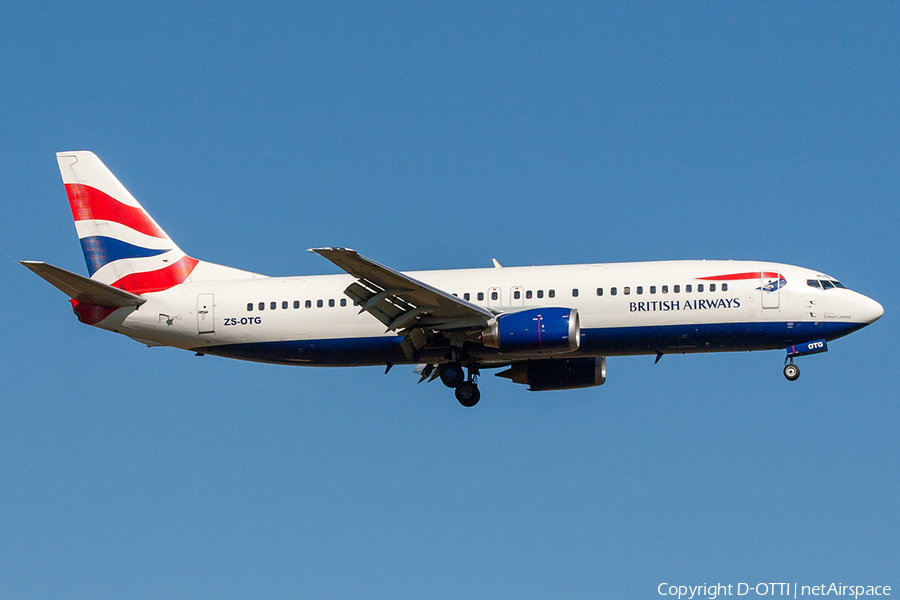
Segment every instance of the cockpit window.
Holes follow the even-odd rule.
[[[814,288],[818,288],[827,290],[835,288],[846,289],[846,288],[843,284],[836,280],[828,280],[824,279],[820,280],[812,279],[807,279],[807,285]]]

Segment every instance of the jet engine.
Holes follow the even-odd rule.
[[[580,327],[577,309],[551,307],[549,308],[531,309],[518,312],[501,314],[489,327],[482,332],[482,342],[486,347],[495,348],[507,353],[536,354],[570,352],[578,349],[580,344]]]
[[[602,385],[606,379],[606,357],[568,358],[531,360],[514,362],[508,370],[496,375],[509,378],[515,383],[528,384],[530,391],[561,390],[590,387]]]

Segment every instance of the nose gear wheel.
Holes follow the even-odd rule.
[[[792,362],[785,365],[783,372],[785,377],[789,381],[794,381],[798,379],[800,375],[800,371],[798,366]]]

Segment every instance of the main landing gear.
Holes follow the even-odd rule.
[[[467,378],[465,377],[462,366],[457,362],[450,362],[448,363],[442,363],[439,367],[439,375],[445,386],[455,388],[455,396],[462,406],[467,407],[472,407],[476,405],[480,399],[480,392],[477,384],[478,370],[477,365],[470,365],[468,368],[469,373]]]
[[[455,388],[455,395],[460,404],[465,407],[472,407],[476,405],[480,399],[480,392],[476,383],[466,381]]]

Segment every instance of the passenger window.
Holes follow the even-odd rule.
[[[277,307],[277,302],[273,302],[270,302],[270,308],[271,310],[275,310]]]
[[[821,280],[821,283],[823,287],[823,289],[830,289],[834,287],[834,285],[828,280]]]
[[[650,294],[656,294],[657,288],[656,290],[656,286],[650,286]]]
[[[335,307],[335,300],[333,299],[329,299],[328,303],[329,307]]]
[[[723,292],[728,291],[728,285],[727,283],[722,283],[721,288],[721,289]]]
[[[316,303],[317,308],[322,308],[324,305],[324,303],[322,299],[318,299]]]
[[[537,293],[537,297],[539,298],[543,298],[544,293],[543,290],[538,290]]]
[[[596,294],[598,295],[596,296],[603,296],[603,288],[597,288]]]
[[[710,292],[715,292],[716,290],[716,284],[710,284]]]
[[[305,307],[308,309],[312,307],[312,303],[311,300],[306,300],[305,303]]]
[[[623,292],[625,295],[629,295],[631,290],[630,287],[631,286],[627,286],[623,288]]]
[[[554,289],[550,289],[548,292],[548,297],[551,298],[555,298],[555,291]]]
[[[261,311],[265,310],[265,304],[264,302],[260,302],[258,305],[258,309]]]
[[[691,293],[692,291],[692,286],[691,284],[687,284],[685,287],[685,292],[687,293]]]
[[[636,291],[636,293],[640,295],[641,294],[643,293],[643,287],[641,286],[637,286]]]
[[[495,301],[498,300],[498,292],[494,291],[492,292],[491,293],[491,300]]]
[[[617,295],[617,289],[616,287],[612,287],[610,290],[610,294],[614,296]]]
[[[283,301],[282,304],[282,309],[287,309],[288,307],[288,303],[287,301]]]
[[[247,310],[248,312],[252,312],[253,310],[253,304],[252,302],[247,304]]]
[[[469,301],[470,299],[470,293],[464,293],[463,296],[464,300]]]
[[[674,285],[673,288],[673,293],[680,293],[680,285]]]
[[[533,294],[531,290],[527,290],[526,293],[526,299],[531,299]]]
[[[579,291],[577,288],[572,290],[572,296],[574,297],[578,297],[579,293]]]
[[[299,300],[295,300],[294,302],[293,300],[293,308],[295,309],[299,309],[300,307],[300,302]]]
[[[479,292],[477,296],[478,301],[483,301],[484,299],[484,294],[483,292]]]
[[[346,307],[347,303],[347,302],[346,298],[342,298],[340,301],[340,306],[342,307]]]
[[[515,290],[514,293],[514,299],[518,300],[519,299],[521,298],[521,293],[519,290]]]
[[[669,290],[667,285],[663,285],[665,286],[662,286],[661,291],[663,294],[667,294]]]
[[[697,288],[698,292],[703,292],[704,290],[704,284],[698,284]]]

